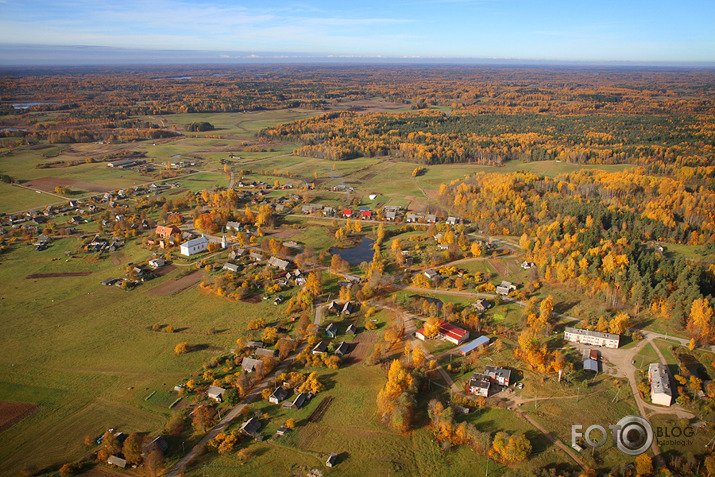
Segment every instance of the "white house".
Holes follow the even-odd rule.
[[[209,241],[206,237],[203,236],[198,238],[190,240],[181,244],[180,247],[180,253],[185,256],[189,256],[194,255],[207,250]]]
[[[153,269],[157,269],[165,265],[165,261],[161,258],[156,258],[154,259],[153,259],[148,262],[150,267]]]
[[[673,396],[670,381],[670,374],[667,366],[659,363],[651,363],[649,366],[649,379],[651,387],[651,399],[654,404],[669,406],[672,404],[672,398]]]
[[[210,399],[214,399],[215,401],[220,403],[223,399],[223,395],[226,391],[225,389],[217,386],[211,386],[209,387],[208,392],[208,396]]]

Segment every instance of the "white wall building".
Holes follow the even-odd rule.
[[[654,404],[669,406],[671,405],[673,396],[672,389],[670,382],[670,374],[667,366],[659,363],[651,363],[649,366],[649,380],[651,387],[651,399]]]
[[[609,348],[619,348],[620,335],[616,334],[566,327],[564,333],[564,337],[566,341],[581,343],[596,346],[603,346]]]
[[[198,238],[190,240],[181,244],[180,247],[180,253],[185,256],[189,256],[194,255],[207,250],[209,241],[206,237],[203,236]]]

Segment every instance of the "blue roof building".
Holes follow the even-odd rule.
[[[485,346],[489,344],[490,340],[487,336],[481,336],[480,337],[462,346],[459,350],[463,355],[465,355],[478,348],[482,346]]]

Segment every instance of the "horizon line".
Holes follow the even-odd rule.
[[[333,64],[395,64],[468,65],[533,66],[537,65],[554,66],[608,66],[702,68],[715,68],[715,60],[709,61],[686,60],[676,61],[648,59],[644,60],[522,58],[506,57],[464,57],[405,55],[399,56],[316,53],[167,49],[145,49],[87,45],[49,45],[0,43],[0,68],[7,69],[46,67],[74,67],[143,66],[186,66],[190,65],[217,66],[272,64],[284,65]]]

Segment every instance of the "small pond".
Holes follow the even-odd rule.
[[[345,249],[335,248],[330,249],[330,254],[337,254],[344,260],[353,265],[358,265],[363,262],[369,263],[373,260],[374,251],[373,247],[374,241],[365,237],[362,237],[361,243],[355,247]]]

